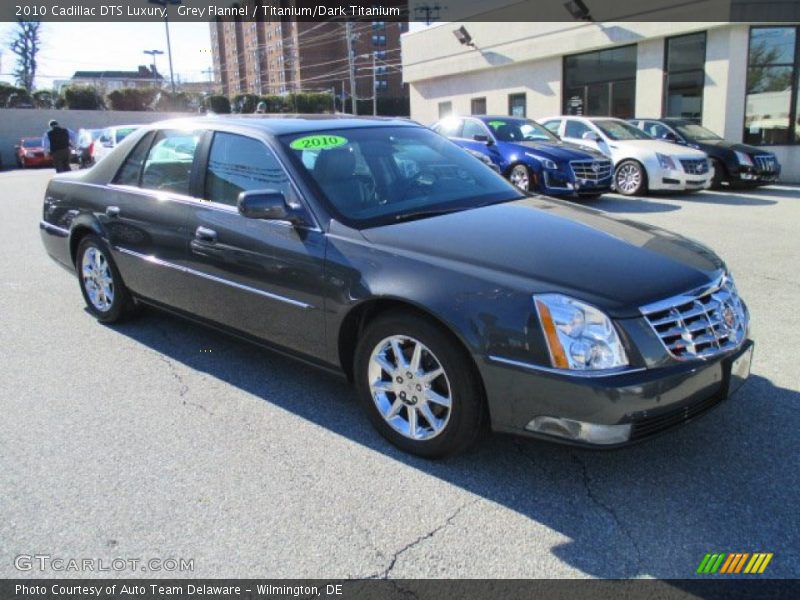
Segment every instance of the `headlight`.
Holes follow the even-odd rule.
[[[744,165],[753,166],[754,164],[750,156],[746,153],[739,151],[735,151],[736,157],[739,164]]]
[[[627,366],[629,363],[623,346],[612,322],[603,312],[583,302],[558,294],[542,294],[533,297],[536,308],[546,339],[552,366],[561,369],[584,370],[600,370]]]
[[[544,168],[551,170],[558,170],[558,165],[552,160],[545,158],[526,152],[525,155],[538,161],[542,164]]]
[[[667,155],[659,153],[655,153],[661,167],[665,169],[676,170],[676,166],[675,163],[671,157]]]

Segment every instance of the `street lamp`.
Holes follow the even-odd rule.
[[[152,59],[152,63],[153,83],[155,88],[157,83],[157,79],[156,56],[159,55],[163,55],[165,52],[158,50],[153,50],[146,50],[142,52],[149,55],[150,55]]]
[[[172,93],[175,94],[175,85],[171,49],[170,37],[167,12],[165,10],[165,22],[167,41],[170,75]],[[166,9],[170,5],[176,6],[182,4],[182,0],[147,0],[151,3],[161,6]]]

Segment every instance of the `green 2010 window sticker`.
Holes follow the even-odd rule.
[[[506,123],[505,121],[493,120],[488,123],[492,128],[496,129],[507,124]]]
[[[315,150],[330,149],[348,144],[349,140],[343,137],[334,135],[312,135],[299,138],[290,143],[290,148],[294,150]]]

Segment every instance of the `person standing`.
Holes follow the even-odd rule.
[[[51,155],[57,173],[59,173],[71,170],[70,163],[70,150],[71,142],[69,132],[67,129],[60,127],[56,120],[51,120],[48,124],[50,128],[43,137],[43,144],[45,151]]]

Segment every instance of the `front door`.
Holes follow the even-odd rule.
[[[211,140],[203,187],[203,201],[194,203],[190,211],[188,227],[188,274],[191,280],[192,313],[286,348],[322,359],[326,358],[323,302],[325,238],[308,213],[305,225],[295,225],[286,222],[245,218],[238,211],[236,204],[239,192],[270,189],[282,192],[291,203],[301,205],[299,195],[278,159],[263,141],[237,134],[216,131]]]

